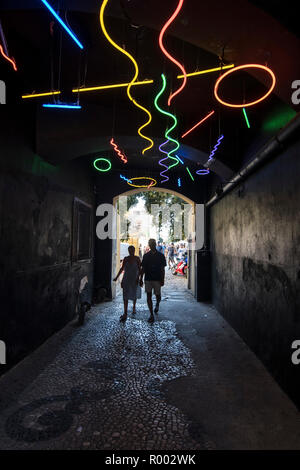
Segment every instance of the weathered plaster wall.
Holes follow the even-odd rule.
[[[65,325],[75,314],[75,292],[82,277],[88,275],[91,286],[93,281],[93,262],[71,264],[72,222],[74,196],[94,206],[93,184],[90,176],[79,163],[74,162],[62,167],[49,165],[34,154],[34,113],[24,110],[24,115],[16,114],[7,109],[1,132],[0,214],[0,339],[6,342],[7,350],[7,369],[43,342],[51,335]],[[1,373],[5,371],[5,367],[1,367]]]
[[[291,361],[291,344],[296,339],[300,339],[300,213],[299,209],[300,193],[299,179],[300,171],[300,146],[298,142],[249,178],[245,183],[223,198],[210,210],[211,222],[211,245],[213,260],[213,301],[219,311],[239,333],[270,371],[283,388],[300,406],[300,366],[293,365]]]

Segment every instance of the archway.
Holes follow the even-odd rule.
[[[182,214],[179,214],[184,225],[184,231],[183,231],[187,243],[186,246],[188,250],[188,267],[186,281],[186,287],[191,290],[192,294],[196,297],[196,253],[193,244],[195,238],[196,228],[196,203],[186,196],[174,190],[159,187],[155,187],[155,189],[141,188],[132,189],[124,192],[118,195],[113,198],[113,203],[115,210],[115,215],[116,219],[114,224],[116,232],[116,235],[112,243],[112,278],[114,277],[119,269],[122,253],[120,252],[121,234],[121,225],[124,224],[124,206],[127,210],[127,198],[131,196],[151,192],[164,193],[168,195],[174,196],[180,200],[182,205],[181,208]],[[115,297],[116,293],[116,286],[112,285],[112,296]],[[170,215],[175,205],[170,205],[168,213]],[[134,239],[138,247],[140,246],[138,239]],[[177,241],[182,242],[183,238],[179,237]],[[122,201],[122,207],[120,210],[120,201]],[[133,243],[133,237],[130,237],[131,243]],[[159,212],[163,210],[160,207]]]

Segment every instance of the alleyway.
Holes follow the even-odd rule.
[[[185,281],[168,275],[160,311],[156,323],[150,326],[146,321],[148,315],[144,294],[135,317],[130,315],[125,325],[118,323],[122,308],[120,296],[113,302],[101,304],[90,311],[84,326],[79,329],[73,321],[31,355],[0,379],[0,449],[165,449],[300,449],[300,425],[298,411],[242,341],[211,306],[197,303],[185,288]]]

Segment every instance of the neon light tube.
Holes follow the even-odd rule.
[[[183,138],[191,132],[205,121],[211,116],[215,113],[215,111],[211,111],[213,112],[210,112],[207,116],[197,123],[190,129],[184,133],[181,137]]]
[[[75,42],[80,48],[81,49],[83,49],[83,46],[72,31],[71,30],[66,24],[55,11],[47,1],[48,0],[41,0],[42,2],[48,9],[61,25],[65,30],[72,38]]]
[[[180,146],[178,141],[172,138],[169,134],[172,130],[174,130],[177,125],[177,121],[176,117],[172,114],[162,109],[158,104],[158,100],[159,98],[163,93],[166,87],[166,79],[164,74],[161,74],[162,82],[162,87],[155,98],[154,103],[158,111],[167,116],[172,118],[174,122],[173,126],[166,131],[165,136],[167,140],[164,144],[161,145],[159,149],[163,152],[163,153],[167,153],[163,151],[160,148],[164,145],[169,141],[175,142],[174,143],[176,147],[172,150],[168,152],[168,158],[175,160],[175,163],[168,167],[168,170],[177,165],[179,162],[177,158],[173,156],[171,156],[171,154],[177,151]],[[167,176],[163,174],[167,171],[167,170],[164,170],[162,173],[165,178],[167,178]],[[164,159],[159,162],[166,160]],[[161,166],[165,166],[164,164]],[[166,179],[164,182],[167,181]]]
[[[186,84],[187,78],[185,69],[181,63],[177,61],[174,57],[171,56],[165,48],[163,42],[163,37],[167,29],[170,25],[173,22],[180,11],[182,7],[184,0],[178,0],[178,4],[176,9],[169,19],[165,24],[162,29],[159,36],[159,45],[162,51],[166,57],[180,68],[183,74],[183,82],[181,86],[173,93],[169,96],[168,102],[168,106],[170,106],[172,101],[174,97],[182,91]]]
[[[191,173],[188,167],[186,167],[186,169],[190,176],[192,180],[193,182],[194,180],[194,178]]]
[[[210,170],[208,169],[199,169],[201,170],[197,170],[196,173],[196,174],[201,176],[202,175],[206,175],[210,173]]]
[[[148,177],[134,177],[136,178],[131,178],[131,184],[128,180],[127,182],[129,185],[138,188],[148,188],[149,186],[149,184],[145,185],[137,185],[133,183],[132,182],[132,181],[139,180],[150,180],[150,183],[152,180],[152,186],[154,186],[158,183],[157,182],[154,178]]]
[[[271,94],[275,87],[276,83],[276,79],[275,75],[271,69],[267,67],[260,64],[247,64],[238,66],[222,75],[219,78],[216,82],[214,89],[214,94],[216,99],[222,104],[229,107],[238,108],[245,108],[257,104],[267,98]],[[234,72],[238,70],[242,70],[248,68],[253,68],[265,70],[272,78],[272,83],[267,93],[263,96],[257,100],[244,104],[232,104],[224,101],[219,97],[218,92],[219,86],[222,80],[229,75]]]
[[[112,166],[110,160],[103,158],[99,158],[94,160],[93,164],[96,170],[100,171],[101,172],[106,172],[110,170]],[[107,163],[108,165],[108,167],[103,169],[99,168],[98,169],[97,162],[100,162],[98,161],[103,161]]]
[[[130,82],[128,83],[123,83],[110,85],[106,85],[93,87],[89,87],[74,89],[72,91],[73,93],[84,92],[95,91],[111,89],[115,88],[126,87],[130,84]],[[132,84],[132,86],[141,85],[151,84],[154,83],[154,80],[146,80],[142,81],[138,81]]]
[[[22,99],[35,98],[47,96],[58,95],[62,93],[59,91],[55,91],[53,92],[49,92],[34,94],[24,95],[23,94]]]
[[[124,49],[112,40],[107,31],[104,22],[104,15],[105,7],[107,6],[108,0],[103,0],[100,10],[100,23],[103,33],[106,38],[112,45],[114,47],[129,58],[134,65],[135,73],[133,78],[127,87],[127,94],[129,98],[134,104],[137,107],[144,111],[148,115],[148,119],[145,124],[142,125],[138,130],[138,134],[144,139],[150,142],[149,146],[143,149],[142,154],[153,147],[154,143],[152,139],[146,136],[141,132],[144,128],[148,126],[152,120],[152,116],[150,112],[145,108],[138,103],[132,96],[130,91],[132,86],[136,81],[138,77],[139,71],[138,65],[135,59]]]
[[[43,107],[48,108],[53,108],[70,109],[81,109],[81,106],[79,105],[75,105],[57,104],[43,104]]]
[[[181,187],[181,178],[178,178],[178,187]]]
[[[11,63],[15,71],[17,71],[17,67],[15,62],[14,59],[12,59],[6,55],[2,46],[1,44],[0,46],[0,51],[2,55],[5,59]]]
[[[189,77],[196,76],[213,72],[220,71],[227,69],[233,68],[234,66],[234,64],[230,64],[222,67],[218,67],[210,69],[204,70],[186,74],[186,77]],[[178,75],[177,78],[179,79],[184,77],[184,75]]]
[[[159,161],[159,165],[160,165],[166,168],[166,169],[161,172],[160,175],[162,177],[166,179],[162,180],[161,179],[161,183],[163,183],[169,180],[169,177],[165,174],[169,169],[169,167],[163,163],[164,161],[168,159],[168,156]],[[169,143],[169,139],[167,139],[164,143],[159,146],[159,151],[167,155],[168,155],[168,152],[163,150],[162,151],[162,147],[168,143]]]
[[[243,108],[243,112],[248,129],[249,127],[250,129],[250,125],[246,110],[247,109]]]
[[[181,164],[185,164],[184,163],[181,158],[176,155],[176,157],[179,161]]]
[[[128,182],[132,183],[133,182],[124,176],[120,174],[120,178],[126,181],[127,182]]]
[[[120,158],[123,162],[123,163],[127,163],[128,162],[127,158],[121,151],[118,147],[119,146],[115,143],[113,137],[110,141],[110,143],[114,148],[115,151]]]

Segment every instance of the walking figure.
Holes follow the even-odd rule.
[[[165,256],[156,249],[156,240],[150,239],[148,243],[150,251],[143,256],[141,267],[140,285],[143,286],[143,277],[145,274],[145,291],[147,295],[147,302],[150,313],[150,316],[148,320],[150,323],[154,322],[153,308],[152,297],[152,289],[156,297],[156,305],[154,311],[157,314],[159,310],[159,306],[161,299],[161,288],[164,284],[165,273],[165,269],[166,263]]]
[[[128,300],[133,300],[133,309],[132,313],[135,314],[136,312],[136,300],[141,298],[141,289],[139,285],[139,279],[141,272],[141,262],[139,257],[135,255],[135,247],[131,245],[128,248],[129,256],[125,257],[123,261],[122,265],[117,275],[113,280],[116,281],[124,270],[123,280],[122,278],[121,286],[123,290],[124,314],[120,317],[120,321],[122,322],[126,321],[127,317],[128,307]]]

